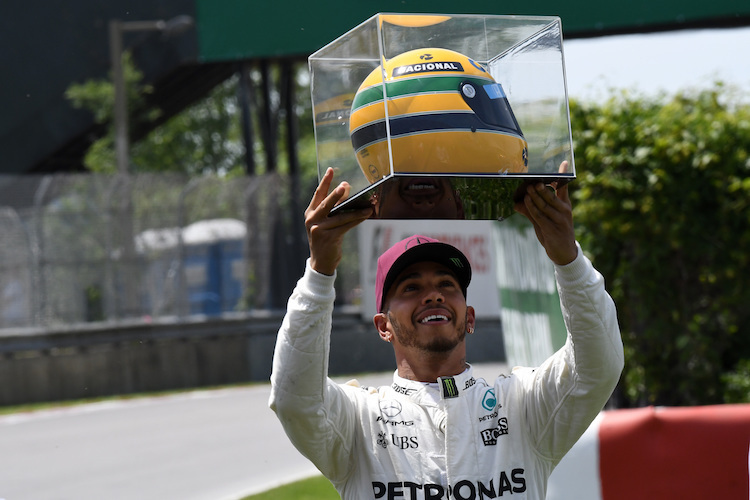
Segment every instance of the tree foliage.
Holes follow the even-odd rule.
[[[652,98],[617,95],[604,104],[570,103],[575,142],[577,181],[571,184],[579,239],[605,277],[617,305],[626,353],[626,366],[621,387],[625,405],[688,405],[748,401],[748,378],[750,354],[750,256],[750,105],[728,102],[734,94],[719,83],[709,90]]]
[[[132,141],[129,152],[131,169],[134,173],[141,172],[180,172],[192,175],[210,172],[225,173],[243,169],[244,146],[241,140],[241,132],[236,93],[236,78],[232,78],[219,85],[205,97],[156,128],[139,141]],[[111,79],[92,79],[80,84],[73,84],[66,90],[66,96],[75,107],[90,111],[97,123],[110,123],[109,132],[94,142],[87,152],[83,162],[91,172],[112,173],[117,171],[115,155],[113,128],[111,124],[113,116],[114,90]],[[122,58],[131,138],[134,125],[155,121],[161,114],[160,109],[146,106],[146,97],[154,91],[151,86],[143,83],[143,74],[133,63],[130,53],[126,51]]]
[[[239,97],[239,76],[235,75],[218,85],[204,97],[158,126],[150,127],[146,124],[161,118],[161,111],[146,102],[154,88],[143,82],[143,74],[136,66],[130,54],[127,50],[123,55],[123,71],[126,89],[131,141],[129,153],[131,172],[162,172],[185,173],[192,176],[201,174],[242,175],[245,171],[245,147]],[[94,79],[78,84],[72,84],[65,92],[74,107],[89,110],[97,123],[109,124],[108,133],[95,141],[87,152],[83,162],[89,171],[101,173],[112,173],[117,171],[112,123],[114,100],[114,90],[111,79]],[[279,64],[274,64],[269,72],[271,90],[269,97],[273,123],[269,125],[260,122],[259,113],[251,114],[253,137],[253,156],[258,164],[256,173],[275,171],[283,173],[289,170],[287,155],[276,155],[277,163],[269,166],[269,153],[261,138],[263,132],[273,128],[277,141],[277,150],[283,150],[287,140],[286,127],[281,126],[287,118],[280,93],[282,71]],[[304,181],[317,177],[308,76],[302,64],[296,63],[292,65],[295,88],[295,100],[294,107],[299,130],[298,154]],[[249,71],[249,78],[254,89],[251,107],[257,110],[261,107],[260,89],[263,85],[262,76],[257,67]],[[139,125],[153,129],[144,137],[134,141],[133,130]]]
[[[133,162],[141,170],[155,172],[176,171],[194,175],[213,172],[223,174],[231,172],[242,173],[244,166],[244,153],[245,147],[241,139],[241,128],[236,95],[237,91],[236,78],[231,78],[214,88],[206,98],[200,100],[152,131],[142,140],[133,145]]]

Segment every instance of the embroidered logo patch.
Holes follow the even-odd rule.
[[[443,396],[445,398],[454,398],[459,396],[459,392],[454,377],[446,377],[441,379]]]

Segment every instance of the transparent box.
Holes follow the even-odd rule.
[[[519,199],[527,183],[538,182],[561,185],[575,178],[575,171],[563,54],[561,20],[557,17],[480,15],[389,14],[381,12],[309,56],[311,88],[319,179],[330,166],[335,170],[334,185],[346,180],[352,187],[350,197],[333,211],[374,206],[377,219],[503,219],[512,214],[514,201]]]

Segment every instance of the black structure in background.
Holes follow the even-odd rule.
[[[175,37],[166,38],[160,33],[126,33],[122,46],[132,50],[136,65],[143,71],[145,82],[154,87],[148,103],[163,110],[157,123],[132,123],[130,139],[135,142],[153,128],[204,96],[219,83],[236,74],[244,75],[254,67],[264,76],[259,89],[250,89],[248,79],[242,78],[244,91],[257,93],[241,100],[248,128],[244,139],[251,140],[255,133],[260,134],[272,169],[277,155],[275,143],[279,124],[269,97],[271,90],[281,93],[291,84],[288,64],[305,63],[308,54],[320,47],[306,45],[326,43],[342,34],[341,20],[329,19],[328,25],[300,31],[291,12],[308,11],[309,5],[249,5],[233,0],[118,0],[110,2],[83,0],[64,2],[57,0],[30,0],[19,6],[11,2],[0,3],[0,37],[4,48],[0,55],[3,77],[0,81],[0,149],[3,153],[0,174],[75,172],[84,170],[82,158],[93,141],[104,133],[105,126],[94,123],[90,112],[74,109],[63,94],[71,84],[110,77],[108,26],[110,21],[168,20],[180,16],[189,16],[196,21],[193,28]],[[741,1],[732,9],[734,0],[722,0],[715,6],[689,11],[704,17],[681,20],[676,10],[673,22],[653,21],[662,18],[665,7],[644,9],[632,24],[621,26],[611,18],[617,9],[613,7],[569,4],[552,8],[545,0],[533,0],[524,6],[528,14],[541,11],[564,16],[565,39],[628,33],[663,31],[678,29],[743,26],[750,24],[750,9]],[[234,58],[223,60],[201,53],[201,36],[212,41],[223,35],[225,44],[236,37],[237,26],[249,30],[265,45],[260,48],[238,47]],[[413,0],[397,3],[403,12],[446,11],[445,2]],[[268,76],[271,65],[281,65],[283,76],[275,82]],[[375,13],[361,6],[351,6],[349,16],[371,15]],[[261,130],[250,129],[250,116],[257,115]],[[586,25],[600,18],[612,21],[606,26]],[[252,175],[255,168],[251,155],[247,155],[247,172]],[[220,21],[233,12],[242,19]],[[470,8],[487,9],[487,2],[480,2]],[[392,2],[384,0],[381,9],[392,8]],[[278,12],[290,10],[289,18],[279,17]],[[503,5],[502,9],[513,10],[513,5]],[[339,0],[328,0],[329,8]],[[304,34],[315,30],[316,36]],[[227,33],[220,32],[225,24]]]

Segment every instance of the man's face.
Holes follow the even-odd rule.
[[[468,307],[458,281],[453,273],[443,265],[432,262],[422,262],[411,265],[399,275],[387,294],[385,305],[389,328],[392,332],[394,348],[400,347],[434,353],[448,353],[464,342],[467,328],[474,323],[474,308]]]
[[[448,180],[444,178],[434,177],[403,177],[386,182],[380,189],[377,210],[378,217],[399,219],[403,218],[446,219],[464,219],[464,214],[462,205]]]

